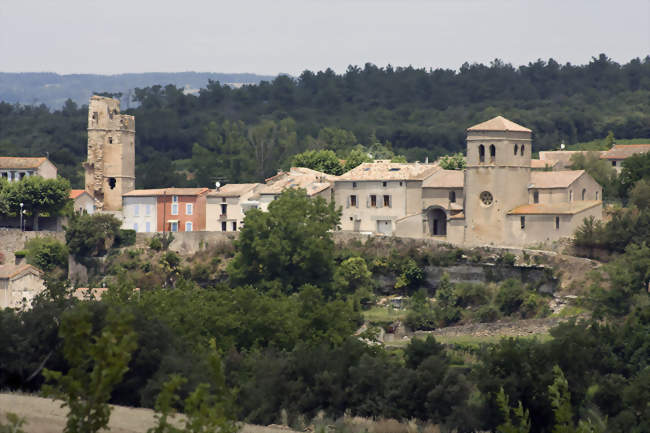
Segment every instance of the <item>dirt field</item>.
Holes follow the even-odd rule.
[[[60,408],[60,402],[38,397],[16,394],[0,394],[0,423],[6,423],[5,413],[12,412],[27,419],[27,424],[23,427],[26,433],[61,433],[65,426],[67,410]],[[109,425],[111,433],[144,433],[154,424],[154,412],[148,409],[133,408],[118,406],[113,406]],[[241,433],[277,433],[291,430],[280,428],[258,426],[245,424],[242,429]]]

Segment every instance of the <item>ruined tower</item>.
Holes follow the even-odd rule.
[[[90,100],[88,118],[88,137],[87,160],[83,165],[85,170],[85,190],[94,197],[97,210],[116,211],[122,209],[122,194],[132,191],[135,187],[135,153],[134,149],[135,131],[135,121],[133,116],[120,114],[119,100],[93,95]]]
[[[478,244],[490,244],[503,245],[512,241],[512,235],[508,229],[506,218],[508,212],[518,206],[528,203],[528,186],[530,182],[532,145],[531,130],[500,116],[469,128],[467,132],[467,166],[465,172],[465,198],[464,205],[465,209],[466,241]]]

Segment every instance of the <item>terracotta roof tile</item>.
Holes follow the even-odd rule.
[[[632,144],[630,145],[615,145],[608,151],[603,153],[601,156],[602,159],[625,159],[636,154],[640,154],[650,152],[650,144]]]
[[[29,271],[40,275],[43,273],[33,266],[29,264],[13,265],[15,264],[4,265],[0,266],[0,279],[10,279],[26,271]]]
[[[501,116],[497,116],[487,121],[477,124],[467,129],[467,131],[505,131],[528,132],[532,132],[531,130],[507,119]]]
[[[382,161],[380,162],[364,163],[340,176],[337,180],[354,181],[377,181],[400,180],[422,180],[426,179],[441,168],[436,164],[404,163],[394,163]]]
[[[262,185],[258,183],[252,183],[236,184],[232,184],[228,184],[221,186],[218,190],[214,190],[209,193],[208,196],[213,197],[238,197],[256,187]]]
[[[70,193],[69,198],[74,200],[75,199],[82,195],[84,193],[86,193],[86,191],[82,189],[74,189],[70,191]]]
[[[508,212],[509,215],[558,215],[562,214],[566,215],[570,215],[579,213],[596,206],[602,205],[602,201],[573,201],[575,202],[555,203],[549,203],[529,204],[520,206]]]
[[[531,171],[530,188],[566,188],[569,186],[586,172],[584,170],[565,170],[561,171]]]
[[[436,188],[462,188],[464,185],[464,172],[461,170],[447,170],[441,169],[437,171],[423,182],[423,187]]]
[[[0,169],[36,169],[48,159],[44,157],[0,157]]]
[[[149,196],[172,195],[185,196],[196,196],[200,195],[209,191],[209,188],[165,188],[161,189],[148,189],[134,190],[124,194],[122,195],[126,197]]]

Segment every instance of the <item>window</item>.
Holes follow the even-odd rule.
[[[597,190],[595,194],[595,199],[598,200],[599,200],[599,193]]]
[[[586,189],[583,189],[582,192],[581,196],[582,198],[580,199],[584,201],[586,196]]]
[[[237,231],[237,223],[238,222],[234,221],[232,223],[232,231]]]
[[[171,222],[170,223],[170,231],[173,232],[178,232],[178,223],[177,221],[173,221]]]
[[[185,227],[185,231],[187,232],[191,232],[192,230],[192,222],[186,222]]]
[[[484,191],[480,193],[480,197],[479,197],[484,206],[490,206],[493,202],[493,197],[491,193],[487,191]]]
[[[221,224],[221,231],[223,232],[227,231],[227,222],[223,221]]]
[[[569,192],[569,202],[572,202],[573,200],[573,192],[571,189]]]
[[[178,201],[178,197],[177,195],[173,195],[172,197],[172,201],[173,203],[177,203]]]
[[[92,120],[95,122],[99,121],[98,120],[98,112],[93,112],[92,116]]]
[[[539,193],[538,191],[534,191],[533,194],[533,202],[535,203],[539,203]]]
[[[174,195],[175,196],[172,196],[171,215],[178,215],[179,211],[178,204],[178,196]]]
[[[556,216],[555,219],[555,226],[556,230],[558,230],[560,226],[560,220],[559,216]]]
[[[227,213],[227,204],[225,203],[223,203],[220,205],[221,209],[221,215],[226,215]]]
[[[496,149],[494,145],[490,145],[490,162],[495,162],[496,153]]]
[[[614,160],[613,159],[611,163],[614,168],[617,164],[616,163],[618,162]]]
[[[525,229],[525,216],[521,216],[520,219],[520,225],[522,230]]]
[[[450,191],[449,194],[449,200],[451,203],[455,203],[456,201],[456,192],[454,191]]]
[[[111,144],[113,143],[113,139],[112,137],[108,137],[108,141],[110,145]]]
[[[357,187],[357,182],[352,182],[352,187],[355,188]]]
[[[146,216],[150,216],[151,210],[151,205],[147,204],[145,207],[145,214]]]
[[[377,196],[375,195],[370,195],[370,207],[377,207]]]
[[[383,206],[386,207],[391,207],[391,196],[389,195],[384,195],[383,198]]]
[[[110,189],[114,189],[116,185],[116,179],[112,177],[110,178],[109,179],[109,185]]]
[[[516,156],[518,152],[518,146],[516,143],[514,146],[514,155]]]
[[[524,154],[525,149],[525,145],[522,144],[520,149],[520,153],[522,157]]]
[[[349,199],[349,203],[351,207],[358,207],[357,202],[357,196],[355,195],[350,195]]]
[[[382,187],[387,187],[387,182],[385,181],[382,182]]]
[[[145,225],[145,232],[149,232],[151,231],[150,222],[146,222]]]
[[[485,162],[485,148],[483,144],[479,145],[479,162]]]
[[[136,223],[138,222],[134,223],[134,227],[133,230],[137,232],[138,232],[138,223]]]
[[[187,203],[186,206],[186,215],[192,215],[193,213],[193,204],[189,203]]]
[[[134,216],[139,216],[139,204],[135,204],[137,205],[134,205]]]

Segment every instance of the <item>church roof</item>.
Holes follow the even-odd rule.
[[[551,168],[558,164],[558,160],[549,160],[531,159],[531,168],[534,169],[542,169]]]
[[[423,187],[434,188],[462,188],[464,185],[464,174],[462,170],[450,170],[440,169],[431,176],[426,179],[423,183]]]
[[[35,169],[44,163],[48,159],[45,157],[0,157],[0,169]]]
[[[636,154],[650,152],[650,144],[642,144],[620,145],[615,145],[608,151],[603,153],[601,156],[602,159],[625,159]]]
[[[477,124],[467,129],[467,131],[504,131],[527,132],[533,132],[527,128],[509,120],[501,116],[497,116],[487,121]]]
[[[404,163],[392,163],[388,161],[374,161],[376,162],[364,163],[354,168],[340,176],[337,180],[348,181],[379,181],[402,180],[424,180],[441,168],[436,164]]]
[[[581,176],[586,172],[583,170],[564,170],[560,171],[532,171],[531,174],[529,188],[539,188],[543,189],[548,188],[566,188],[568,187]]]
[[[519,206],[509,211],[507,215],[574,215],[599,205],[603,205],[601,201],[572,201],[574,202],[552,203],[546,203],[530,204]]]

